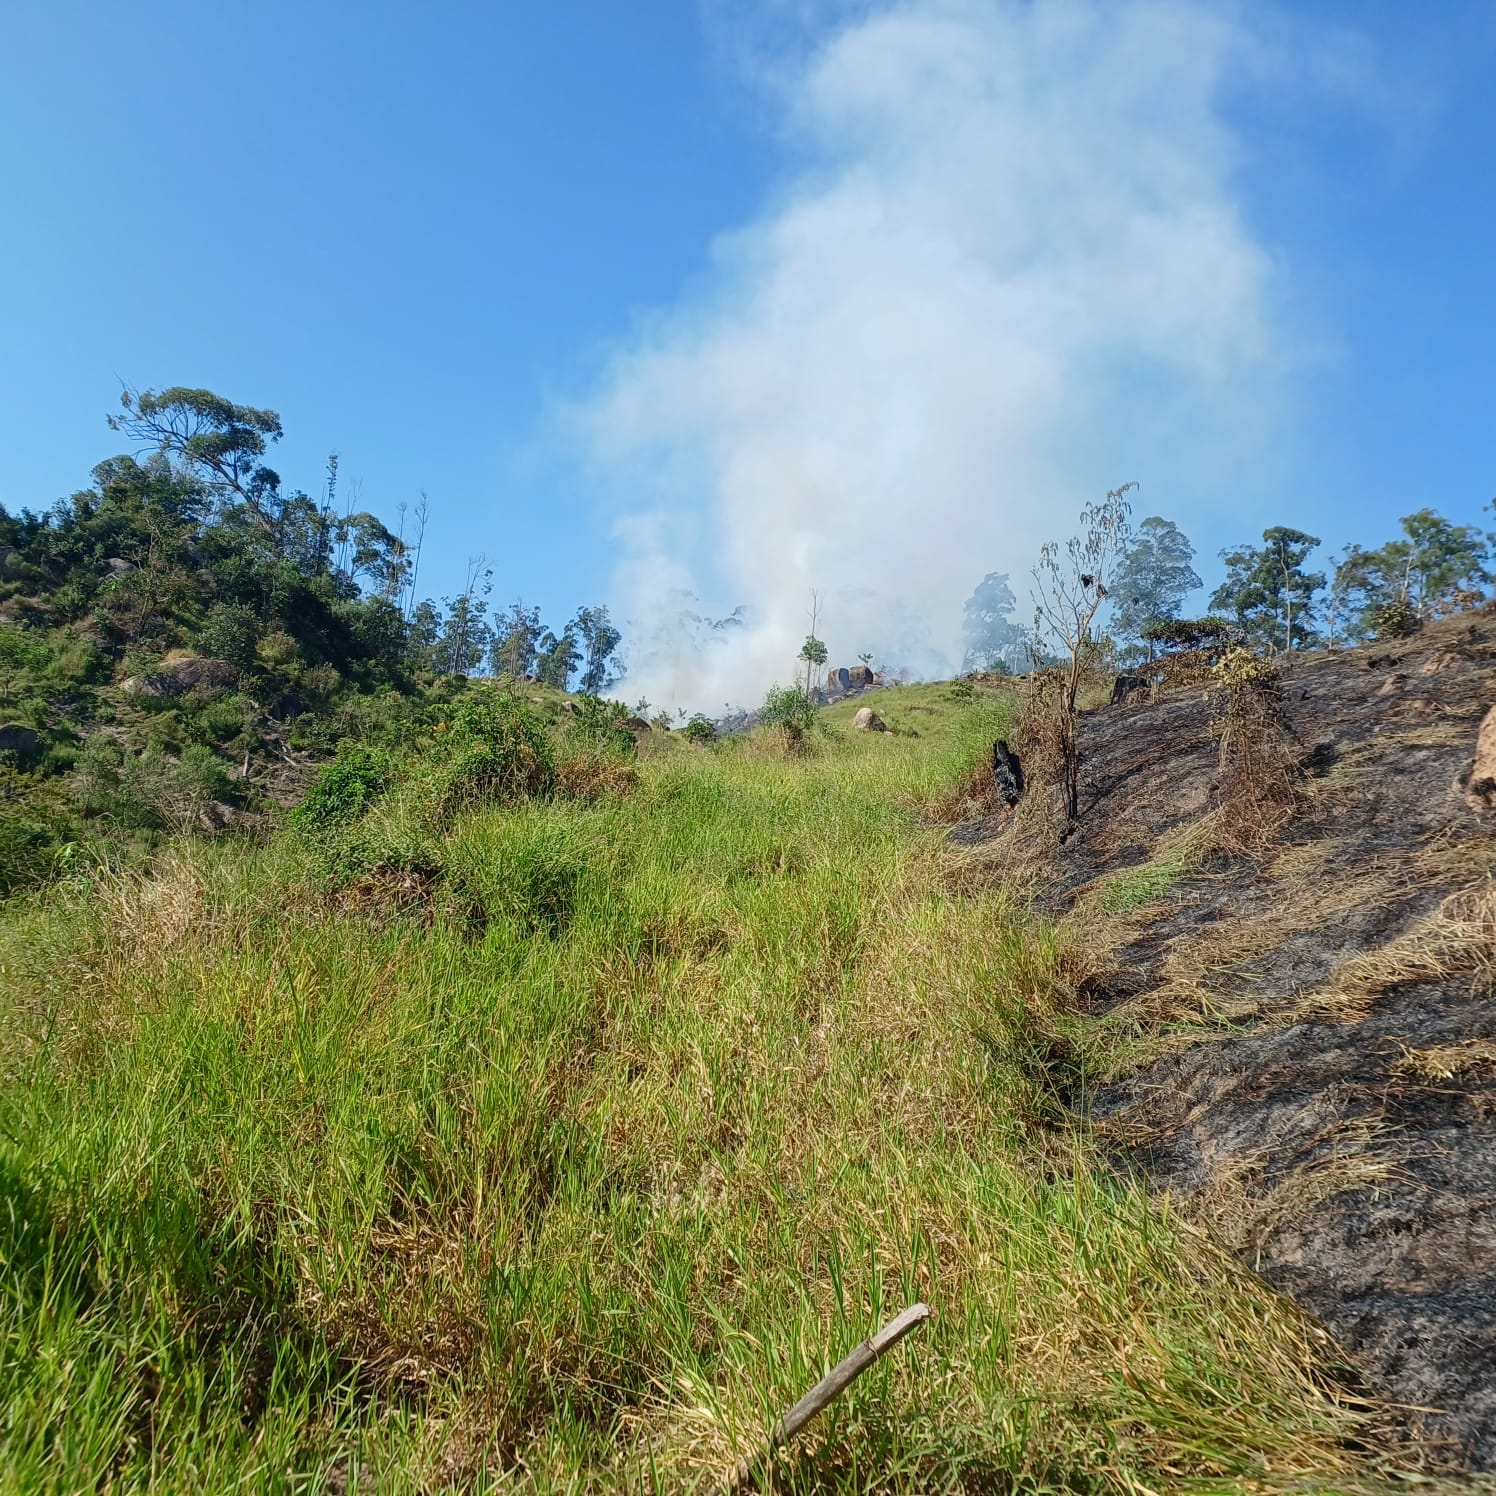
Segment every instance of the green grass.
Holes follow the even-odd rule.
[[[1143,1490],[1348,1473],[1358,1416],[1334,1397],[1320,1332],[1157,1202],[1111,1178],[1056,1098],[1063,962],[1053,937],[968,876],[927,819],[1012,725],[1002,697],[961,705],[913,687],[871,700],[900,735],[845,732],[855,701],[826,712],[831,732],[794,758],[759,737],[702,750],[672,739],[649,744],[632,795],[529,804],[461,819],[442,843],[439,894],[406,908],[332,896],[294,836],[264,851],[182,847],[146,877],[66,883],[9,913],[0,929],[4,1094],[0,1120],[0,1391],[3,1485],[19,1491],[409,1491],[490,1486],[541,1491],[703,1489],[835,1360],[906,1303],[923,1297],[936,1318],[850,1389],[780,1463],[776,1490]]]
[[[1099,906],[1106,914],[1124,914],[1168,893],[1178,882],[1187,867],[1183,859],[1172,858],[1148,862],[1136,868],[1123,870],[1107,878],[1096,894]]]

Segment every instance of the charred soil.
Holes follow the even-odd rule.
[[[1376,1395],[1406,1410],[1408,1427],[1471,1470],[1496,1470],[1496,882],[1496,829],[1462,794],[1480,722],[1496,699],[1496,621],[1472,615],[1435,624],[1412,640],[1296,659],[1282,674],[1279,700],[1293,786],[1282,821],[1243,854],[1220,762],[1220,707],[1201,686],[1101,708],[1081,718],[1081,820],[1062,844],[1025,860],[1039,902],[1070,931],[1078,998],[1105,1039],[1106,1064],[1076,1094],[1127,1168],[1140,1169],[1329,1327]],[[964,841],[992,834],[993,822],[965,828]]]

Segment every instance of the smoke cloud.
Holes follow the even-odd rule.
[[[1237,180],[1241,151],[1224,101],[1244,72],[1262,69],[1265,42],[1218,4],[997,3],[986,0],[910,0],[847,19],[769,70],[761,99],[793,165],[759,217],[716,243],[706,284],[650,320],[572,415],[569,431],[618,510],[617,612],[629,620],[629,693],[706,711],[757,700],[768,683],[789,680],[815,589],[833,665],[864,653],[923,672],[951,672],[960,658],[960,606],[986,571],[1009,570],[1019,596],[1041,541],[1069,533],[1082,503],[1129,478],[1142,480],[1141,499],[1188,523],[1187,504],[1238,502],[1231,483],[1276,427],[1275,388],[1293,357],[1273,260],[1245,222]],[[735,604],[746,605],[743,626],[712,627]]]

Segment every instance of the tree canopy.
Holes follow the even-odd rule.
[[[1026,650],[1027,636],[1021,626],[1014,623],[1011,616],[1017,605],[1007,572],[990,572],[982,579],[964,605],[962,624],[964,650],[962,668],[966,671],[1016,668]]]
[[[1351,545],[1335,569],[1334,586],[1337,607],[1343,612],[1346,637],[1363,638],[1375,633],[1377,619],[1392,603],[1404,604],[1416,621],[1443,615],[1490,583],[1488,537],[1477,525],[1456,525],[1426,506],[1399,520],[1403,535],[1373,550]]]
[[[186,826],[206,802],[252,809],[274,773],[303,754],[326,755],[344,738],[407,733],[486,669],[517,675],[536,672],[566,689],[584,660],[586,688],[600,692],[615,680],[620,634],[603,607],[582,607],[559,636],[544,630],[539,610],[516,604],[495,623],[487,616],[493,569],[481,555],[470,560],[461,590],[439,601],[415,595],[426,504],[416,506],[417,533],[407,541],[403,504],[395,530],[369,509],[336,503],[337,458],[330,459],[321,496],[285,487],[264,458],[283,432],[279,415],[196,388],[126,393],[108,425],[139,445],[96,465],[90,485],[40,512],[0,510],[0,727],[13,728],[5,742],[29,744],[24,764],[0,749],[0,798],[33,810],[26,846],[70,843],[84,820],[144,834]]]
[[[1141,520],[1130,543],[1124,550],[1111,585],[1114,610],[1112,626],[1114,634],[1123,642],[1136,644],[1147,640],[1146,629],[1178,617],[1185,598],[1203,584],[1191,565],[1195,549],[1174,522],[1155,515]]]
[[[1210,598],[1210,608],[1232,616],[1249,642],[1260,647],[1274,647],[1289,651],[1312,646],[1316,641],[1316,597],[1326,584],[1325,574],[1305,570],[1306,559],[1320,544],[1320,539],[1292,527],[1274,526],[1264,530],[1262,547],[1244,546],[1220,552],[1227,576]]]

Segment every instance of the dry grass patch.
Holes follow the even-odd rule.
[[[1472,1038],[1454,1044],[1434,1046],[1420,1049],[1401,1046],[1402,1054],[1392,1067],[1392,1074],[1413,1078],[1426,1084],[1461,1079],[1473,1075],[1496,1071],[1496,1040]]]
[[[1483,985],[1489,983],[1496,960],[1496,882],[1488,881],[1447,897],[1436,913],[1411,931],[1376,950],[1355,956],[1335,968],[1328,992],[1353,997],[1371,996],[1405,984],[1468,974]]]

